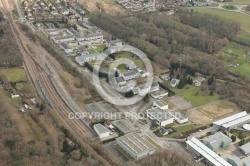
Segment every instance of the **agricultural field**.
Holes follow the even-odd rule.
[[[205,123],[209,123],[213,122],[213,121],[230,115],[233,114],[238,111],[238,109],[235,104],[225,101],[217,101],[219,102],[214,102],[209,104],[188,110],[188,113],[189,119],[195,123],[199,123],[200,124]]]
[[[190,85],[186,85],[183,89],[178,89],[177,87],[173,88],[171,88],[176,94],[177,96],[181,96],[185,98],[186,100],[190,101],[193,107],[195,107],[203,105],[220,99],[219,98],[217,95],[211,96],[210,97],[208,93],[201,92],[200,87],[198,87]]]

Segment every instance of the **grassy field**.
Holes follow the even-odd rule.
[[[250,64],[249,59],[250,61],[250,55],[246,55],[246,51],[249,49],[245,47],[235,43],[231,42],[229,42],[223,49],[223,51],[228,52],[228,50],[230,50],[232,51],[231,54],[235,54],[233,55],[225,54],[224,57],[225,62],[233,56],[233,60],[229,62],[235,64],[239,64],[238,66],[234,67],[230,67],[229,69],[230,71],[239,73],[249,78],[250,78],[250,74],[249,76],[250,70]],[[244,56],[245,54],[245,58]]]
[[[106,47],[106,46],[102,44],[103,45],[97,45],[93,46],[96,51],[99,52],[103,52]]]
[[[176,130],[177,131],[166,136],[172,138],[176,136],[179,136],[181,133],[186,132],[192,130],[196,128],[193,124],[189,124],[185,125],[176,127],[174,127]]]
[[[195,11],[199,11],[198,12],[214,14],[218,15],[225,18],[231,19],[237,21],[241,24],[241,29],[245,31],[246,32],[250,33],[250,16],[245,15],[240,13],[228,11],[223,10],[219,9],[207,8],[191,8]],[[249,2],[250,4],[250,1]]]
[[[186,100],[190,101],[193,107],[195,107],[209,103],[214,101],[219,100],[219,97],[215,95],[216,96],[209,96],[209,94],[207,94],[201,91],[199,87],[194,86],[190,85],[186,85],[183,89],[178,89],[177,87],[173,88],[171,88],[176,94],[176,95],[184,97]]]
[[[250,1],[248,0],[233,0],[233,2],[227,2],[228,4],[239,5],[250,5]]]
[[[6,77],[7,77],[9,81],[14,82],[21,81],[25,81],[26,79],[26,77],[24,69],[20,68],[12,68],[4,70],[6,71]]]
[[[235,6],[231,5],[227,6],[229,5],[225,5],[221,7],[224,9],[229,10],[236,10],[239,9]]]
[[[118,59],[119,58],[129,58],[129,59],[133,57],[133,53],[129,52],[119,52],[121,53],[117,53],[113,56]]]

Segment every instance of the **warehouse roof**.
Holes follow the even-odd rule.
[[[222,158],[217,154],[210,149],[197,139],[194,137],[192,137],[192,139],[185,142],[194,149],[204,157],[216,166],[230,166],[232,165],[227,162],[227,161]]]
[[[248,143],[244,145],[239,148],[245,152],[245,154],[249,154],[250,152],[250,143]]]
[[[163,122],[169,119],[172,119],[173,118],[170,114],[165,111],[164,111],[161,109],[157,107],[155,108],[154,108],[147,110],[147,113],[150,113],[151,115],[152,116],[156,119],[161,122]]]
[[[222,141],[223,142],[230,142],[232,141],[231,138],[230,138],[221,132],[218,132],[204,139],[203,140],[203,141],[208,143],[212,146],[215,147],[219,147]]]
[[[110,132],[106,127],[99,123],[97,124],[96,125],[95,123],[94,128],[98,135],[105,133]]]
[[[230,122],[226,123],[222,125],[224,128],[228,128],[235,125],[242,123],[246,121],[249,121],[250,119],[250,115],[245,116],[234,120]]]
[[[124,136],[120,137],[116,139],[118,141],[124,146],[132,153],[136,155],[143,153],[147,151],[155,150],[156,148],[149,142],[139,136],[139,135],[135,133],[131,133]]]
[[[243,112],[241,112],[228,117],[222,119],[217,121],[213,122],[213,124],[221,126],[222,125],[226,123],[228,123],[235,120],[245,116],[247,115],[247,112],[245,111]]]

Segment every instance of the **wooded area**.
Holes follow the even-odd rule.
[[[1,12],[0,14],[0,49],[1,47],[0,54],[0,67],[14,67],[21,66],[22,64],[22,60],[20,52],[18,46],[15,41],[11,33],[10,27],[7,21],[5,21],[3,16]]]

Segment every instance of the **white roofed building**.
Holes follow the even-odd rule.
[[[106,137],[110,136],[110,132],[106,127],[99,123],[97,125],[96,123],[93,127],[95,131],[98,135],[100,139],[106,138]]]
[[[248,144],[242,145],[243,146],[239,147],[239,151],[240,150],[246,155],[250,155],[250,143],[246,143]]]

